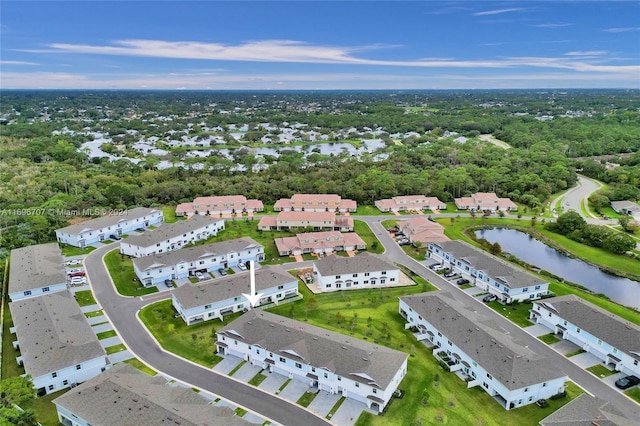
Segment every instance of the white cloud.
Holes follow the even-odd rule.
[[[525,10],[526,9],[520,8],[507,8],[503,9],[497,9],[480,12],[473,13],[473,16],[487,16],[500,14],[507,13],[517,12]]]
[[[530,27],[541,28],[559,28],[564,27],[571,26],[574,24],[566,23],[562,24],[556,23],[547,23],[543,24],[534,24],[530,25]]]
[[[598,56],[602,56],[608,54],[608,52],[606,51],[573,51],[565,53],[566,56],[591,56],[589,57]]]
[[[640,27],[625,27],[623,28],[611,28],[603,30],[603,31],[613,33],[620,33],[627,32],[640,31]]]
[[[22,61],[4,60],[0,60],[0,65],[40,65],[40,64],[32,62]]]

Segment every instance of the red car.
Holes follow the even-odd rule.
[[[69,274],[69,277],[80,277],[85,276],[85,272],[83,271],[77,271]]]

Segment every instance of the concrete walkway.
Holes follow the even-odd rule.
[[[99,340],[101,346],[106,349],[108,347],[115,346],[121,344],[122,344],[122,342],[119,336],[113,336],[115,337],[111,337],[101,340]]]
[[[87,323],[88,321],[89,325],[99,324],[104,322],[108,322],[106,316],[102,315],[98,316],[92,317],[91,318],[87,318]]]
[[[356,401],[351,399],[347,398],[342,404],[339,409],[335,412],[331,419],[332,423],[342,426],[350,426],[354,425],[357,420],[364,410],[369,411],[365,404]]]
[[[536,337],[540,337],[540,336],[552,333],[554,331],[541,324],[536,324],[531,326],[525,327],[523,329],[533,336]]]
[[[97,304],[92,305],[84,306],[80,308],[83,313],[91,312],[103,309]]]
[[[341,397],[340,395],[336,394],[331,394],[326,391],[319,391],[313,401],[309,404],[308,408],[312,411],[319,414],[324,417],[330,412],[333,407]]]
[[[107,322],[108,323],[104,323],[94,326],[92,326],[92,331],[96,334],[104,332],[113,330],[113,328],[111,324]]]
[[[113,364],[126,361],[127,360],[132,359],[135,357],[128,351],[130,350],[126,350],[118,352],[108,355],[109,361]]]

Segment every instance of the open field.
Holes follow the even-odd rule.
[[[122,296],[141,296],[147,294],[158,292],[157,287],[143,287],[134,272],[132,260],[127,256],[121,255],[116,248],[104,256],[104,261],[117,290]]]

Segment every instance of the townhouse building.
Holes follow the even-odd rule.
[[[251,275],[254,271],[248,271],[197,283],[187,283],[172,291],[172,304],[183,320],[189,325],[204,321],[215,319],[223,320],[223,316],[236,312],[242,311],[252,306],[243,294],[251,294]],[[256,306],[273,303],[277,305],[284,300],[298,295],[298,286],[297,279],[279,266],[264,266],[255,271],[255,289],[261,296]]]
[[[408,354],[376,344],[351,337],[263,311],[254,309],[246,313],[217,332],[217,347],[219,355],[239,357],[254,365],[307,384],[310,391],[325,391],[364,403],[371,409],[382,412],[406,374]]]
[[[449,238],[444,235],[444,227],[438,223],[423,216],[418,216],[405,220],[399,221],[396,226],[401,233],[403,233],[412,244],[418,242],[425,246],[431,242],[440,242],[449,241]]]
[[[354,222],[352,217],[348,216],[339,216],[332,212],[294,211],[282,211],[276,216],[263,216],[258,224],[258,229],[263,231],[276,230],[288,230],[304,228],[316,231],[329,231],[352,232],[354,229]]]
[[[105,351],[88,323],[78,304],[68,290],[54,293],[14,301],[9,304],[14,326],[11,330],[18,338],[12,345],[21,352],[16,362],[23,365],[26,373],[32,377],[34,387],[40,396],[73,386],[90,379],[104,371],[109,365]]]
[[[640,327],[625,320],[575,295],[567,295],[545,299],[535,302],[530,312],[530,318],[534,323],[544,325],[559,337],[572,342],[584,350],[596,356],[603,364],[623,373],[640,377]]]
[[[259,262],[264,261],[264,247],[251,238],[240,238],[205,245],[190,247],[142,257],[134,258],[133,262],[134,272],[144,286],[155,285],[164,281],[185,278],[192,276],[197,272],[207,273],[236,266],[240,263],[246,264],[251,261]]]
[[[375,206],[382,212],[399,212],[413,210],[419,211],[428,210],[435,211],[440,210],[444,210],[447,208],[446,203],[442,202],[436,197],[429,197],[422,195],[408,195],[406,196],[398,196],[387,199],[375,200]]]
[[[202,425],[247,426],[252,424],[241,418],[229,407],[218,407],[211,404],[211,400],[197,393],[193,389],[172,385],[160,375],[150,376],[125,363],[121,363],[53,400],[57,411],[59,422],[66,426],[115,425]]]
[[[465,210],[495,213],[499,210],[504,212],[517,210],[517,205],[508,198],[500,198],[494,193],[485,193],[479,192],[467,197],[455,198],[455,203],[458,209]]]
[[[109,240],[110,235],[120,236],[129,232],[140,229],[144,229],[150,226],[162,223],[164,219],[162,211],[154,209],[141,207],[121,211],[114,211],[112,214],[89,220],[56,230],[56,237],[58,242],[77,247],[84,247],[100,241]]]
[[[242,195],[230,195],[226,196],[221,196],[199,197],[195,198],[192,202],[179,204],[176,208],[176,216],[185,216],[190,217],[195,214],[217,216],[221,215],[244,214],[252,214],[256,212],[262,212],[264,208],[262,201],[255,199],[248,199]]]
[[[356,212],[357,204],[354,200],[346,199],[342,199],[338,194],[295,194],[290,198],[283,198],[278,200],[274,205],[274,211],[279,212],[295,211],[300,212],[330,212],[339,213]]]
[[[67,290],[67,277],[64,264],[64,259],[57,243],[48,243],[29,246],[12,250],[11,253],[9,273],[8,292],[10,300],[14,301],[30,297]]]
[[[163,253],[174,250],[179,250],[189,243],[193,243],[217,235],[217,233],[224,229],[224,220],[204,216],[196,215],[187,220],[181,220],[171,224],[167,224],[154,230],[144,232],[139,235],[132,235],[120,242],[120,253],[133,257],[140,257]]]
[[[302,233],[298,234],[294,237],[289,237],[275,238],[274,240],[280,256],[297,255],[308,253],[323,254],[327,255],[334,252],[364,250],[366,249],[366,244],[358,234],[352,232],[344,233],[333,231],[322,232]]]
[[[451,268],[465,278],[469,279],[472,284],[494,295],[501,301],[505,303],[538,299],[547,294],[549,283],[482,250],[460,240],[455,240],[439,243],[430,243],[428,247],[428,256]]]
[[[400,283],[400,270],[390,262],[377,255],[364,252],[354,257],[329,256],[313,261],[313,270],[319,290],[324,292],[381,287]]]
[[[581,394],[546,417],[539,422],[540,426],[637,426],[637,421],[633,421],[628,417],[628,413],[624,413],[610,402],[590,395],[586,393]]]
[[[489,318],[482,315],[470,306],[466,306],[462,299],[456,299],[451,293],[440,291],[400,297],[399,310],[400,315],[407,320],[406,328],[414,328],[417,332],[416,336],[419,341],[427,341],[434,346],[433,355],[439,359],[447,358],[451,360],[450,371],[455,372],[466,380],[468,388],[479,386],[504,408],[508,410],[534,403],[539,399],[545,399],[564,391],[567,378],[550,360],[536,353],[520,342],[500,330]]]

